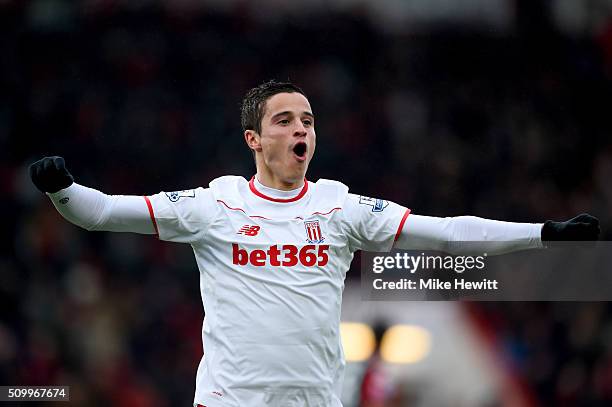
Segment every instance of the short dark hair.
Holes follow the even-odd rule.
[[[306,97],[305,93],[297,86],[290,82],[278,82],[271,80],[261,84],[247,92],[242,102],[241,109],[241,123],[243,131],[253,130],[261,134],[261,122],[265,113],[266,101],[271,97],[279,93],[300,93]]]

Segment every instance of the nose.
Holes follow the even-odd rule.
[[[298,123],[294,131],[294,136],[299,137],[304,137],[307,135],[307,131],[304,125],[301,121],[298,121]]]

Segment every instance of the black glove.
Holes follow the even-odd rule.
[[[66,168],[64,158],[57,156],[53,156],[51,157],[46,157],[31,164],[29,168],[30,177],[35,186],[42,192],[47,192],[52,193],[68,187],[74,182],[74,178]]]
[[[544,223],[541,232],[541,241],[589,241],[598,240],[600,232],[599,219],[588,214],[581,214],[565,222],[556,222],[549,220]]]

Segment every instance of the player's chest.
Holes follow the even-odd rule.
[[[336,245],[344,243],[341,230],[342,226],[339,220],[339,216],[326,216],[319,214],[312,215],[278,216],[274,218],[261,216],[250,216],[243,213],[230,213],[211,225],[209,238],[217,240],[253,245],[280,244],[291,244],[299,246],[325,244]]]
[[[243,213],[228,212],[225,217],[219,219],[210,226],[208,240],[216,242],[215,246],[219,248],[225,248],[231,252],[232,261],[237,265],[299,267],[299,266],[320,267],[327,265],[330,256],[335,256],[344,251],[346,247],[338,214],[327,213],[307,214],[300,213],[288,215],[279,213],[274,219],[270,216],[254,216]]]

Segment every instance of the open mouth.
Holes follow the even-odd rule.
[[[306,157],[307,148],[307,144],[304,142],[299,142],[294,145],[293,150],[294,153],[299,159],[304,160]]]

